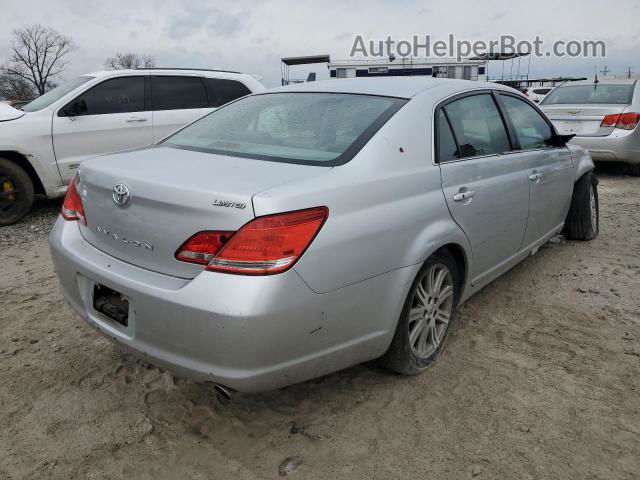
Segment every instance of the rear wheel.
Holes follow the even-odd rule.
[[[35,193],[33,184],[28,174],[21,167],[6,159],[0,157],[0,226],[10,225],[21,219],[30,209],[34,200]]]
[[[597,179],[592,172],[586,172],[575,184],[570,207],[565,224],[565,233],[569,239],[578,240],[591,240],[597,237],[599,230],[599,205],[597,187]]]
[[[639,175],[640,177],[640,163],[635,163],[637,164],[628,164],[628,171],[629,175],[638,177]]]
[[[446,343],[455,314],[460,291],[459,276],[456,261],[449,251],[443,250],[431,256],[420,270],[409,292],[390,347],[387,352],[381,359],[381,363],[388,368],[402,374],[417,374],[433,364],[441,353]]]

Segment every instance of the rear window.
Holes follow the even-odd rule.
[[[208,78],[206,80],[214,97],[211,102],[211,107],[218,107],[238,98],[245,96],[252,92],[243,84],[237,81],[225,79]]]
[[[335,165],[344,163],[351,159],[379,129],[406,101],[398,98],[364,95],[323,93],[274,93],[249,96],[232,103],[208,115],[175,134],[165,141],[166,145],[233,156],[316,165]]]
[[[547,95],[541,104],[545,105],[566,104],[630,104],[632,99],[634,85],[628,84],[599,84],[587,85],[565,86],[557,88]]]
[[[190,109],[205,108],[209,106],[207,94],[204,84],[199,77],[177,76],[154,76],[152,79],[152,91],[153,107],[155,111],[182,109]]]

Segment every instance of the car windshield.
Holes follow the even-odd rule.
[[[571,104],[630,104],[631,102],[634,86],[630,84],[595,84],[591,85],[587,85],[565,86],[557,88],[546,96],[541,105]]]
[[[262,94],[246,97],[223,107],[173,135],[163,143],[167,145],[241,157],[296,163],[324,165],[344,163],[349,160],[406,101],[398,98],[351,94],[299,92]]]
[[[22,107],[22,110],[26,112],[32,112],[41,110],[49,106],[56,101],[83,84],[94,78],[89,76],[80,76],[66,82],[35,99]]]

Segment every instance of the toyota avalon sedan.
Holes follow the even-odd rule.
[[[495,84],[444,79],[394,78],[316,82],[281,88],[234,101],[149,148],[87,160],[71,182],[59,218],[50,236],[51,253],[65,298],[85,321],[118,345],[180,375],[249,393],[277,388],[377,358],[391,370],[414,375],[431,365],[443,352],[459,305],[487,284],[511,268],[563,229],[569,238],[587,240],[597,237],[599,226],[597,186],[590,155],[580,147],[570,146],[532,102],[514,90]]]

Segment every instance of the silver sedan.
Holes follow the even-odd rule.
[[[541,103],[541,107],[560,133],[576,135],[571,143],[587,148],[595,161],[615,161],[627,164],[629,173],[635,176],[640,176],[640,112],[640,83],[635,79],[617,79],[603,80],[597,82],[591,81],[575,82],[556,88]]]
[[[591,158],[583,148],[565,145],[569,137],[557,134],[545,116],[521,94],[496,84],[443,79],[395,78],[316,82],[276,89],[237,100],[181,130],[154,147],[96,158],[83,163],[69,188],[61,214],[50,237],[51,254],[66,299],[85,321],[112,341],[154,363],[186,376],[242,391],[262,391],[288,385],[377,358],[391,370],[414,375],[429,367],[442,353],[459,305],[562,230],[572,239],[594,239],[599,229],[597,186]]]

